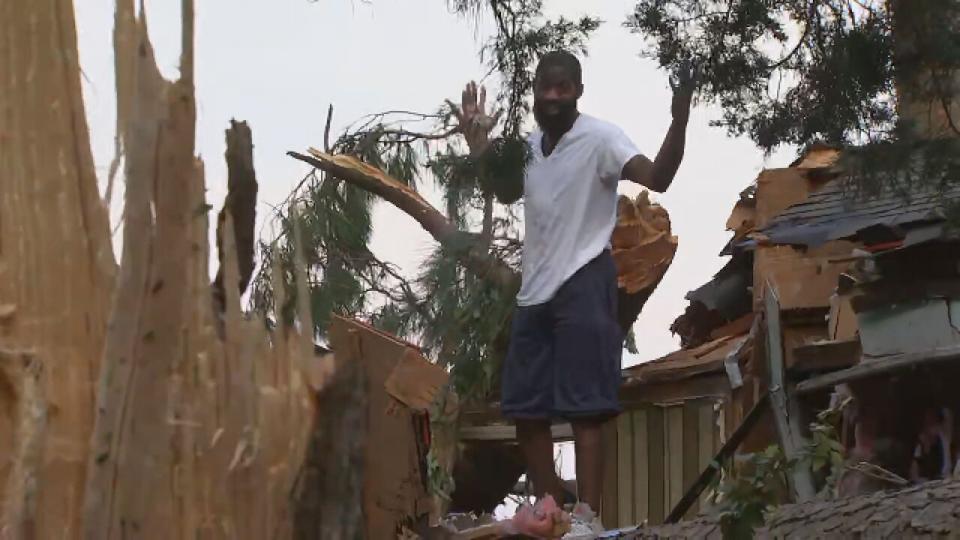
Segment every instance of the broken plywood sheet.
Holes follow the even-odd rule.
[[[830,305],[830,298],[834,294],[840,274],[849,269],[850,263],[834,261],[839,256],[848,256],[856,245],[843,241],[835,241],[805,252],[789,246],[764,246],[758,247],[755,254],[754,271],[754,303],[756,307],[761,304],[766,283],[770,283],[775,288],[782,310],[807,309],[827,309]]]
[[[761,228],[768,224],[774,217],[792,205],[803,201],[812,190],[811,184],[802,170],[794,168],[764,169],[757,179],[756,206],[755,222],[757,228]]]
[[[429,361],[416,351],[412,349],[407,349],[386,381],[385,388],[390,395],[411,409],[418,412],[427,412],[449,381],[449,375],[445,369],[438,365]]]
[[[421,443],[414,432],[415,412],[409,408],[399,404],[386,390],[387,381],[412,346],[400,340],[357,321],[334,316],[330,329],[331,343],[341,361],[361,362],[368,387],[367,421],[368,437],[365,444],[363,511],[367,538],[391,538],[400,524],[411,518],[415,519],[430,512],[433,505],[423,481],[424,473],[420,461]],[[342,357],[340,351],[351,351],[348,357]]]
[[[960,345],[960,330],[955,326],[960,319],[960,300],[943,298],[934,298],[896,304],[859,313],[857,316],[863,352],[866,357],[878,357],[897,354],[913,353]]]
[[[664,208],[650,202],[648,192],[644,191],[634,201],[622,195],[618,201],[618,211],[617,222],[611,238],[612,252],[618,271],[618,286],[626,292],[631,294],[654,286],[663,276],[671,264],[679,241],[671,233],[671,226],[668,214]]]

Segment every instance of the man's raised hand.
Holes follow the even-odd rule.
[[[459,107],[449,100],[447,102],[458,121],[458,131],[464,135],[472,154],[477,155],[483,152],[489,141],[489,134],[496,124],[502,112],[499,110],[491,116],[486,111],[486,89],[482,86],[478,87],[472,80],[464,89],[461,96],[461,103]]]
[[[673,96],[671,106],[671,112],[674,119],[685,123],[688,119],[693,96],[699,84],[700,73],[698,67],[691,65],[686,65],[677,69],[670,79],[670,84],[673,91]]]

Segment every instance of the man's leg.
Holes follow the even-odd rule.
[[[538,498],[548,494],[554,497],[558,504],[562,504],[563,494],[559,479],[556,473],[553,458],[553,444],[549,421],[540,419],[532,420],[517,419],[516,424],[518,441],[524,456],[527,466],[527,473],[534,486],[534,495]]]
[[[622,332],[616,320],[617,278],[615,265],[610,252],[605,252],[573,275],[561,288],[553,301],[556,317],[554,350],[557,367],[554,392],[555,407],[560,415],[570,419],[574,430],[578,493],[580,501],[588,504],[594,512],[599,512],[602,495],[603,459],[601,444],[603,419],[611,418],[620,412],[618,395],[621,382]]]
[[[594,419],[589,420],[573,420],[571,424],[573,429],[575,450],[577,489],[580,501],[588,504],[594,512],[599,512],[602,496],[603,462],[602,433],[602,421]]]

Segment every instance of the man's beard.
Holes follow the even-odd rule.
[[[577,100],[562,101],[558,100],[554,101],[543,102],[535,100],[533,110],[534,116],[537,123],[544,132],[557,132],[569,129],[576,117],[577,107]]]

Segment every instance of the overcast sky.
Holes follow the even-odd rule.
[[[258,228],[309,169],[284,155],[286,151],[321,145],[327,105],[334,104],[334,133],[365,114],[391,109],[433,112],[445,98],[457,98],[464,83],[485,73],[478,56],[479,45],[491,30],[490,21],[467,21],[449,13],[444,0],[206,0],[197,2],[197,147],[206,164],[208,202],[219,209],[226,191],[224,131],[232,117],[250,123],[256,148],[254,157],[259,183]],[[636,327],[640,355],[625,358],[626,365],[660,356],[678,347],[668,328],[686,306],[685,293],[710,279],[723,262],[717,255],[729,237],[723,227],[738,193],[754,179],[761,168],[786,166],[796,153],[786,148],[767,159],[749,140],[729,138],[724,131],[707,125],[720,114],[712,107],[698,107],[691,115],[685,160],[669,193],[659,198],[671,216],[680,245],[674,263],[642,313]],[[579,16],[587,5],[590,13],[606,21],[589,44],[589,57],[583,61],[585,89],[581,111],[619,124],[652,159],[670,122],[668,77],[651,61],[637,57],[643,42],[620,25],[634,4],[629,0],[586,2],[579,0],[545,0],[549,15]],[[86,101],[95,160],[102,183],[112,156],[115,115],[112,48],[113,0],[75,0]],[[433,242],[412,219],[384,203],[375,211],[373,251],[413,275],[420,259],[430,251]],[[162,72],[169,78],[177,77],[180,32],[179,1],[145,0],[149,27]],[[111,210],[114,224],[120,211],[116,200]],[[634,195],[637,190],[624,183],[620,191]]]

